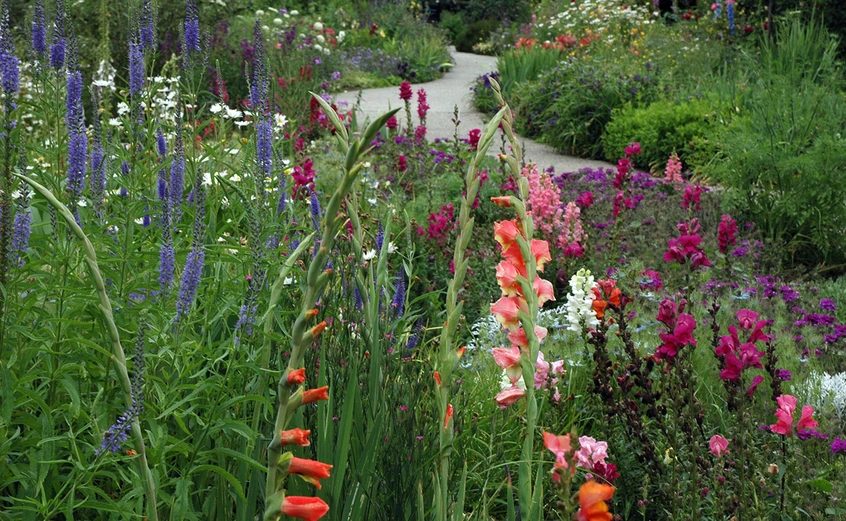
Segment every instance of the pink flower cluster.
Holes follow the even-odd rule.
[[[733,324],[727,328],[730,334],[721,337],[720,344],[715,351],[716,355],[723,357],[725,367],[718,376],[724,380],[739,380],[743,370],[751,367],[762,369],[761,359],[766,353],[757,350],[755,343],[759,341],[767,342],[772,338],[763,332],[763,328],[766,324],[766,320],[758,320],[759,316],[754,310],[740,309],[737,314],[740,329],[748,333],[746,341],[742,343],[739,338],[738,329]],[[749,389],[754,394],[754,389],[764,379],[762,378]]]
[[[632,164],[631,156],[641,154],[641,148],[638,142],[634,142],[625,148],[624,152],[626,157],[618,160],[617,168],[617,172],[613,181],[613,187],[621,191],[628,180],[628,175],[631,170]]]
[[[566,205],[564,212],[564,217],[560,232],[557,241],[558,247],[562,249],[565,257],[572,258],[582,257],[584,253],[584,249],[581,243],[586,237],[580,218],[580,209],[575,202],[571,202]]]
[[[291,175],[295,182],[294,191],[294,195],[296,195],[297,190],[302,187],[308,187],[314,182],[315,173],[312,160],[310,158],[306,158],[302,165],[295,165]]]
[[[678,156],[674,153],[669,157],[665,171],[666,176],[665,181],[668,183],[679,184],[683,182],[683,179],[681,175],[682,168],[682,164]]]
[[[449,233],[454,228],[454,207],[451,202],[442,206],[441,210],[436,213],[431,213],[428,219],[429,223],[425,233],[430,240],[435,240],[439,246],[443,246],[444,242],[448,237]],[[422,226],[417,232],[422,236]]]
[[[536,389],[546,388],[550,386],[554,387],[558,382],[558,376],[564,374],[564,360],[560,360],[552,362],[547,362],[543,353],[539,351],[536,363],[536,368],[534,384]],[[560,399],[560,393],[556,387],[554,398],[556,402]]]
[[[608,445],[606,441],[598,441],[591,437],[583,436],[579,438],[580,448],[576,455],[577,466],[582,468],[593,474],[594,474],[609,482],[619,477],[616,465],[606,462]],[[588,480],[594,477],[589,475]]]
[[[664,254],[664,260],[668,262],[675,261],[683,265],[688,258],[691,262],[692,268],[696,269],[702,266],[711,267],[712,265],[706,256],[704,251],[699,247],[702,241],[702,237],[698,235],[700,228],[698,220],[695,218],[687,223],[683,222],[676,225],[680,234],[679,238],[673,238],[668,240],[667,245],[668,249]]]
[[[696,342],[693,338],[692,334],[696,326],[696,321],[691,315],[682,313],[686,305],[686,301],[682,300],[677,310],[675,302],[669,299],[664,299],[660,304],[657,320],[667,327],[667,332],[658,334],[663,343],[656,349],[655,360],[672,360],[677,356],[679,349],[687,345],[696,346]]]
[[[477,128],[469,130],[467,144],[468,142],[469,147],[468,151],[475,151],[478,149],[478,145],[481,137],[481,130]],[[513,179],[513,177],[510,178]]]
[[[718,239],[719,251],[724,254],[726,254],[729,246],[737,243],[737,237],[738,227],[736,222],[729,214],[723,214],[718,229]]]
[[[699,184],[695,185],[687,185],[684,192],[682,206],[685,210],[691,210],[692,207],[696,211],[701,211],[701,195],[704,190]]]
[[[554,234],[554,229],[561,220],[562,212],[559,188],[554,184],[550,176],[545,172],[539,172],[537,165],[523,167],[522,174],[528,180],[529,188],[527,203],[527,208],[537,229],[549,236]]]
[[[411,84],[407,81],[403,81],[400,86],[399,95],[400,99],[404,101],[410,101],[413,96],[413,90]]]
[[[777,423],[770,426],[770,431],[786,436],[790,436],[794,430],[793,421],[793,415],[797,405],[797,400],[794,396],[788,395],[781,395],[776,399],[779,407],[775,414],[777,418]],[[807,405],[802,408],[800,419],[795,426],[795,431],[798,433],[806,429],[812,429],[818,426],[818,422],[812,418],[814,411],[813,407]]]
[[[427,102],[427,94],[425,90],[421,88],[417,92],[417,111],[419,120],[421,125],[425,125],[426,121],[427,113],[430,108]]]

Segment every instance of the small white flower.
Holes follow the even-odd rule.
[[[138,218],[134,220],[135,223],[139,225],[143,225],[144,221],[144,219],[142,218]]]
[[[226,116],[229,118],[235,119],[243,117],[243,112],[239,110],[235,109],[232,109],[228,107],[225,107],[226,112]]]
[[[323,44],[325,44],[325,37],[321,34],[320,34],[316,36],[316,38],[317,42],[322,45]]]
[[[363,254],[362,259],[365,261],[369,261],[375,258],[376,256],[376,251],[377,250],[373,249],[368,251]]]
[[[217,114],[222,111],[224,109],[223,105],[219,103],[216,103],[211,106],[210,111],[213,114]]]
[[[323,48],[320,44],[314,44],[314,49],[319,52],[322,52]]]
[[[291,10],[290,13],[291,16],[298,16],[299,14],[298,10]]]
[[[398,250],[393,242],[389,242],[388,244],[388,248],[387,249],[389,254],[395,253]]]
[[[251,122],[249,121],[236,121],[234,124],[237,126],[242,128],[247,126],[251,124]]]
[[[319,32],[323,31],[324,26],[323,25],[321,22],[315,22],[313,26],[314,30]]]
[[[345,30],[344,32],[343,30],[338,33],[337,38],[338,42],[342,42],[345,37]]]
[[[282,19],[277,17],[278,18],[274,18],[273,23],[273,24],[277,26],[281,26],[283,24],[283,20]]]
[[[117,113],[120,115],[125,115],[129,113],[130,109],[128,105],[124,102],[119,102],[117,106]]]
[[[262,10],[257,10],[255,13],[255,14],[257,17],[261,17],[265,15],[265,12]]]
[[[287,124],[288,122],[287,118],[284,114],[278,113],[274,115],[274,121],[276,126],[280,129],[284,128]]]

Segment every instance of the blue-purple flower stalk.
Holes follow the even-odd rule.
[[[188,255],[182,276],[177,304],[177,311],[176,322],[189,313],[198,289],[204,263],[204,247],[203,240],[205,232],[205,194],[202,184],[202,173],[198,172],[193,188],[195,213],[195,217],[192,248]]]
[[[254,40],[253,44],[255,52],[253,62],[252,80],[250,87],[250,107],[257,112],[262,114],[267,110],[268,82],[267,71],[265,63],[265,49],[262,31],[260,22],[257,18],[254,28]]]
[[[66,20],[64,0],[56,0],[55,9],[55,16],[52,35],[52,44],[50,50],[51,67],[57,70],[61,69],[65,63],[67,42],[65,28]]]
[[[17,202],[17,210],[15,214],[13,232],[10,245],[11,256],[12,260],[17,259],[18,267],[23,266],[23,257],[28,247],[31,229],[31,216],[28,205],[29,199],[28,189],[24,187]]]
[[[90,163],[90,190],[94,205],[99,213],[104,199],[106,186],[106,173],[107,163],[104,149],[102,143],[102,133],[99,118],[95,117],[94,122],[94,141],[91,152]]]
[[[144,87],[145,77],[145,72],[144,57],[140,43],[133,39],[129,44],[129,86],[130,94],[133,98],[133,100],[137,100]]]
[[[152,0],[143,0],[141,10],[139,23],[140,27],[139,31],[140,37],[141,50],[154,49],[155,45],[155,28],[154,24]]]
[[[16,106],[12,98],[17,94],[19,87],[19,60],[15,54],[15,48],[13,39],[9,25],[9,10],[8,1],[3,2],[2,17],[0,20],[0,83],[5,94],[5,104],[8,110],[14,110]]]
[[[33,50],[39,57],[43,56],[47,51],[46,38],[46,23],[44,7],[42,0],[36,0],[34,8],[34,13],[31,32],[32,42],[31,42]]]
[[[156,137],[157,151],[159,158],[161,158],[166,155],[167,151],[166,143],[164,135],[161,127],[157,127],[156,133]]]
[[[165,197],[163,205],[162,223],[161,230],[162,242],[160,252],[160,272],[159,277],[160,291],[163,297],[169,294],[174,279],[175,265],[175,254],[172,237],[171,228],[171,216],[170,201]]]
[[[134,361],[134,370],[131,382],[131,393],[132,401],[131,405],[106,432],[100,448],[95,451],[95,456],[107,451],[114,453],[120,452],[122,443],[128,439],[132,427],[132,423],[139,418],[144,409],[143,379],[144,365],[146,325],[143,323],[139,325],[135,346]]]
[[[178,220],[181,214],[181,206],[183,198],[184,190],[185,153],[184,149],[183,136],[181,127],[177,124],[176,136],[174,144],[174,151],[170,174],[170,198],[174,221]]]
[[[186,3],[186,14],[184,24],[185,52],[182,54],[188,54],[194,52],[200,52],[200,34],[198,13],[195,0],[188,0]]]
[[[269,117],[264,115],[259,115],[260,119],[257,125],[256,134],[257,160],[261,176],[265,178],[270,178],[273,166],[272,133],[272,125]]]
[[[401,268],[397,273],[396,288],[394,296],[391,305],[395,310],[395,317],[401,317],[404,313],[404,308],[406,288],[405,283],[405,275]]]
[[[87,158],[87,146],[88,140],[85,131],[84,115],[82,101],[82,77],[80,71],[68,71],[67,76],[66,121],[69,137],[67,179],[67,189],[75,197],[71,205],[75,205],[75,199],[80,196],[84,188]]]

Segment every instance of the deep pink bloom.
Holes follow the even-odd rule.
[[[664,343],[656,349],[655,358],[661,360],[674,358],[678,354],[678,350],[686,345],[696,346],[696,342],[693,338],[692,334],[696,326],[696,321],[691,315],[685,314],[679,314],[673,331],[658,335]]]
[[[625,155],[629,157],[640,154],[642,150],[640,144],[637,142],[633,142],[628,145],[624,150]]]
[[[711,437],[709,442],[710,452],[718,457],[720,457],[724,454],[729,452],[727,448],[729,443],[727,439],[720,435],[715,435]]]
[[[663,300],[660,304],[657,320],[669,328],[673,328],[675,326],[676,322],[677,309],[674,301],[668,298]]]
[[[682,205],[685,210],[691,210],[691,208],[696,211],[700,211],[701,207],[700,202],[703,189],[699,184],[694,185],[687,185],[684,192]]]
[[[413,96],[413,90],[411,84],[407,81],[403,81],[400,86],[399,91],[399,96],[401,100],[406,101],[410,101]]]
[[[477,128],[469,130],[468,137],[468,143],[470,151],[475,151],[478,149],[478,145],[481,137],[481,130]]]
[[[589,208],[592,204],[594,200],[594,194],[589,191],[583,191],[580,195],[575,201],[576,204],[583,209]]]
[[[789,436],[792,434],[793,424],[793,414],[796,408],[797,403],[797,399],[790,395],[782,395],[777,398],[779,407],[776,411],[777,423],[770,426],[771,431],[782,435]],[[814,428],[819,425],[812,417],[814,411],[813,407],[807,405],[802,408],[800,420],[796,425],[796,432]]]
[[[718,239],[719,251],[724,254],[726,254],[728,250],[728,246],[736,244],[738,228],[736,222],[730,215],[724,214],[718,228]]]
[[[613,187],[618,190],[622,189],[628,179],[628,174],[631,169],[631,161],[628,157],[619,159],[617,165],[617,172],[613,181]]]
[[[405,172],[407,169],[407,159],[405,155],[400,154],[398,157],[397,168],[397,170],[401,172]]]
[[[392,116],[387,120],[386,125],[387,128],[392,130],[397,128],[398,126],[398,121],[396,117],[397,116]]]
[[[745,393],[750,397],[753,396],[757,388],[764,380],[763,376],[757,375],[753,379],[751,384]]]
[[[417,92],[417,109],[418,117],[422,126],[425,124],[427,113],[430,107],[427,102],[427,94],[425,90],[421,88]]]

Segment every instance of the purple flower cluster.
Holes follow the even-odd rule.
[[[186,13],[184,23],[185,53],[199,52],[201,50],[200,43],[200,34],[198,12],[195,0],[188,0],[186,4]]]
[[[140,28],[140,42],[142,50],[153,49],[155,45],[155,31],[153,13],[152,0],[143,0],[139,22]]]
[[[65,23],[65,9],[64,0],[56,0],[56,13],[53,27],[52,42],[50,51],[51,55],[51,67],[57,70],[61,69],[65,65],[66,46]]]
[[[19,60],[15,54],[15,49],[13,40],[9,25],[8,16],[9,16],[7,5],[1,21],[0,19],[0,83],[7,97],[7,102],[12,109],[15,109],[10,100],[11,96],[17,93],[19,86]]]
[[[839,453],[846,454],[846,439],[835,438],[832,442],[830,450],[832,454],[837,454]]]
[[[32,29],[31,33],[32,37],[32,47],[34,52],[40,56],[41,56],[47,51],[46,40],[46,24],[44,8],[42,0],[37,0],[34,7],[34,14],[32,24]]]
[[[68,180],[67,187],[70,192],[78,197],[84,188],[87,158],[87,146],[88,140],[85,132],[84,115],[82,101],[82,77],[79,71],[67,73],[66,122],[69,136],[67,176]]]
[[[391,305],[395,310],[395,316],[399,317],[403,315],[406,289],[405,276],[401,267],[397,275],[395,292],[392,300]]]
[[[177,304],[177,322],[182,316],[187,316],[196,297],[204,263],[204,256],[205,252],[202,244],[194,246],[187,256],[186,263],[182,276],[181,281]]]
[[[272,133],[272,125],[269,116],[261,116],[261,120],[257,123],[256,132],[257,162],[262,177],[269,178],[271,175],[273,166]]]
[[[144,409],[143,379],[145,346],[145,324],[140,324],[137,336],[133,360],[134,368],[131,384],[131,405],[105,433],[101,446],[94,453],[98,455],[108,450],[113,453],[120,452],[122,443],[128,439],[133,424],[140,416]]]
[[[265,63],[265,48],[260,21],[257,18],[254,28],[253,50],[254,49],[252,78],[250,88],[250,107],[257,112],[262,113],[266,110],[268,91],[268,80],[267,71]]]
[[[31,230],[31,216],[28,206],[28,193],[25,189],[21,191],[21,195],[18,200],[13,227],[13,233],[10,245],[10,250],[17,261],[19,266],[23,266],[23,256],[27,248]]]
[[[819,304],[820,308],[824,311],[831,312],[836,312],[837,306],[834,300],[829,298],[825,298],[820,300]]]
[[[780,370],[776,370],[776,378],[782,381],[789,381],[792,379],[792,375],[790,371],[782,369],[778,369]]]
[[[131,96],[135,97],[139,96],[144,87],[145,77],[145,73],[144,56],[142,50],[142,45],[136,41],[129,42],[129,88]]]

